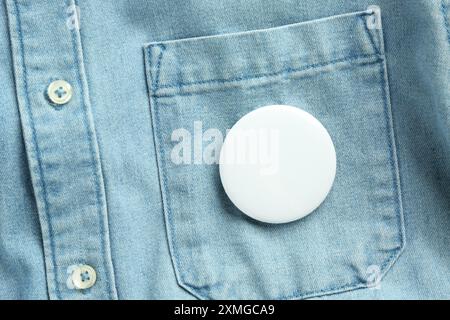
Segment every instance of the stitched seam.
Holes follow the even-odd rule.
[[[164,159],[165,155],[164,149],[162,145],[162,133],[160,129],[160,119],[157,98],[150,94],[150,107],[152,111],[152,115],[154,138],[155,147],[161,196],[163,204],[163,212],[165,219],[165,224],[169,249],[171,253],[171,259],[175,274],[179,284],[186,290],[195,296],[199,297],[196,291],[192,291],[189,287],[184,285],[185,282],[182,278],[178,266],[179,256],[174,244],[174,225],[171,212],[170,204],[170,194],[167,189],[167,177],[165,163]],[[159,74],[160,62],[162,58],[164,50],[162,50],[159,54],[156,73],[157,77]],[[151,65],[146,60],[147,69],[151,77]],[[153,84],[148,86],[153,90],[156,90],[155,79],[153,79]],[[151,48],[148,46],[147,51],[148,56],[151,57]]]
[[[157,86],[153,89],[165,89],[176,88],[180,89],[184,87],[196,85],[213,84],[222,84],[239,82],[248,80],[270,78],[293,73],[311,70],[312,69],[334,65],[344,62],[349,62],[353,61],[366,59],[372,57],[377,57],[382,59],[382,55],[376,54],[366,54],[362,55],[356,55],[332,60],[328,62],[312,64],[299,68],[289,68],[279,71],[271,73],[257,75],[245,76],[229,79],[221,79],[205,80],[187,83],[170,84],[166,85]],[[159,96],[155,91],[154,95]]]
[[[300,27],[300,26],[316,24],[336,21],[337,19],[352,18],[352,17],[365,16],[373,14],[372,11],[365,10],[361,11],[348,13],[331,16],[323,17],[312,20],[306,20],[308,21],[290,23],[285,25],[275,26],[257,29],[242,31],[238,31],[227,33],[212,34],[200,36],[194,36],[186,38],[177,39],[161,41],[149,42],[144,47],[151,46],[162,44],[166,44],[171,45],[179,43],[183,43],[195,41],[199,41],[213,39],[224,39],[228,37],[238,37],[246,35],[253,35],[275,30],[285,30],[291,27]]]
[[[327,295],[336,294],[342,292],[354,290],[359,289],[367,288],[367,285],[361,282],[353,284],[324,289],[316,291],[307,292],[303,294],[298,294],[294,293],[293,295],[279,296],[272,298],[268,298],[268,300],[288,300],[305,299],[310,298]],[[200,294],[196,294],[200,299],[205,300],[209,300],[211,299],[208,295]],[[191,286],[186,284],[191,290],[200,291],[206,291],[204,290],[199,290]]]
[[[302,294],[297,289],[293,294],[289,295],[283,295],[271,298],[268,300],[288,300],[305,299],[322,296],[331,295],[353,290],[370,288],[368,284],[361,281],[341,286],[327,288],[315,291],[309,291]],[[393,263],[401,252],[401,248],[396,248],[394,252],[390,255],[380,267],[382,271],[382,278],[386,275],[390,268]],[[200,290],[186,283],[183,283],[184,286],[188,287],[190,292],[194,292],[197,297],[203,300],[208,300],[212,298],[206,293],[209,290]]]
[[[393,148],[391,132],[392,132],[392,128],[390,122],[390,118],[387,101],[386,95],[386,91],[385,87],[386,85],[384,75],[384,69],[382,64],[380,64],[380,69],[381,85],[383,92],[383,100],[385,120],[386,121],[385,125],[386,127],[385,129],[387,133],[387,141],[390,155],[389,160],[389,164],[391,168],[392,180],[393,186],[392,184],[393,191],[398,190],[397,181],[396,169],[394,161],[394,152]],[[395,208],[397,218],[398,220],[399,213],[398,200],[396,203],[396,210]],[[398,194],[397,197],[398,199]]]
[[[388,143],[390,151],[390,162],[393,179],[393,187],[397,194],[396,211],[398,227],[400,230],[400,234],[401,250],[405,247],[405,235],[403,211],[402,198],[400,175],[398,164],[398,159],[394,125],[392,107],[390,104],[390,100],[388,86],[386,67],[386,61],[380,65],[381,84],[383,92],[383,99],[386,124],[386,129],[388,132]]]
[[[364,25],[364,30],[367,36],[368,37],[374,51],[379,55],[381,55],[380,49],[379,46],[377,46],[375,42],[374,35],[370,31],[367,26],[367,22],[360,16],[359,17],[362,21]],[[372,16],[374,14],[373,12]]]
[[[450,25],[448,17],[448,8],[446,2],[446,0],[441,0],[441,7],[440,9],[443,16],[444,22],[444,26],[446,30],[447,34],[447,40],[450,44]]]
[[[196,90],[193,92],[178,92],[167,94],[152,95],[153,97],[160,98],[170,98],[178,96],[182,97],[193,96],[198,95],[204,93],[222,91],[234,89],[226,86],[220,86],[212,89],[204,88]],[[308,75],[300,74],[289,78],[288,75],[281,75],[277,77],[271,78],[268,83],[260,83],[253,85],[249,86],[246,90],[251,90],[257,87],[269,86],[272,82],[276,82],[280,83],[292,81],[307,77]],[[381,55],[380,58],[376,60],[364,62],[358,62],[357,66],[360,67],[374,64],[378,63],[384,59]],[[321,74],[329,72],[337,72],[340,70],[326,70],[319,72]],[[349,66],[345,65],[340,69],[345,69],[356,66],[351,64]],[[328,66],[324,66],[325,69]],[[316,75],[309,75],[312,76]]]
[[[175,231],[172,212],[170,206],[170,202],[169,193],[167,189],[167,175],[164,162],[165,156],[165,152],[162,143],[162,136],[159,124],[160,120],[159,115],[159,110],[157,102],[158,96],[151,95],[154,101],[154,112],[156,116],[156,127],[159,150],[161,156],[160,163],[162,192],[165,199],[165,205],[167,212],[168,227],[166,226],[170,232],[169,238],[173,256],[172,260],[180,285],[186,289],[195,296],[202,300],[206,300],[211,298],[208,293],[208,290],[200,290],[187,283],[181,275],[179,265],[181,259],[176,248],[174,236]],[[387,123],[386,131],[388,139],[389,159],[393,173],[393,184],[395,190],[399,190],[394,159],[396,155],[392,145],[392,128],[390,120],[387,96],[385,73],[383,63],[384,59],[376,61],[380,64],[380,72],[383,104],[385,116]],[[332,287],[314,291],[307,292],[302,294],[297,291],[290,295],[279,296],[272,299],[305,299],[320,296],[329,295],[352,290],[368,288],[368,284],[361,281],[337,287]],[[382,271],[382,277],[384,277],[403,250],[404,244],[403,222],[400,205],[400,194],[397,193],[395,214],[397,218],[398,224],[396,229],[401,235],[396,238],[401,245],[397,248],[391,250],[395,250],[383,263],[380,267]]]
[[[288,300],[305,299],[322,296],[331,295],[353,290],[370,288],[366,282],[359,281],[354,283],[348,284],[341,286],[333,287],[322,289],[315,291],[309,291],[304,293],[300,293],[297,289],[292,295],[283,295],[271,298],[268,300]],[[395,252],[390,255],[380,267],[382,271],[382,279],[386,275],[390,268],[390,267],[397,258],[397,257],[401,252],[401,248],[394,248]],[[212,298],[206,293],[209,290],[200,290],[184,282],[183,285],[189,288],[191,293],[194,292],[194,295],[203,300],[208,300]]]
[[[159,55],[156,67],[156,72],[155,89],[158,88],[160,77],[160,73],[162,60],[165,49],[165,46],[163,45],[159,45],[160,50],[161,50]]]
[[[175,232],[175,223],[174,225],[172,210],[170,204],[170,193],[168,189],[167,169],[165,163],[165,153],[163,145],[162,134],[159,123],[160,123],[160,117],[158,105],[156,99],[154,99],[155,103],[155,111],[157,126],[157,135],[159,142],[159,148],[161,156],[161,165],[163,185],[164,194],[165,194],[167,212],[168,224],[170,231],[170,239],[172,250],[176,263],[176,268],[178,276],[181,282],[185,282],[181,275],[180,268],[178,265],[181,260],[177,248],[175,244],[174,236]]]
[[[23,38],[21,15],[17,0],[14,0],[14,9],[16,13],[17,25],[18,35],[19,33],[20,53],[22,62],[23,76],[23,82],[25,94],[26,106],[27,114],[30,121],[32,135],[32,139],[36,153],[36,158],[38,165],[38,169],[40,177],[40,182],[43,194],[44,210],[47,221],[49,237],[51,259],[53,266],[54,282],[56,298],[60,299],[61,294],[59,288],[57,279],[58,269],[56,262],[54,236],[54,232],[50,217],[49,210],[47,187],[45,181],[44,172],[43,174],[42,157],[41,152],[37,140],[36,128],[35,126],[33,113],[30,104],[30,99],[28,93],[28,75],[25,60],[25,50]]]
[[[80,67],[81,63],[78,48],[76,29],[73,29],[76,31],[72,31],[72,47],[73,53],[76,58],[77,64],[76,62],[77,83],[80,89],[80,103],[82,104],[84,111],[83,113],[84,117],[83,123],[86,131],[89,143],[89,151],[91,156],[90,163],[94,177],[94,181],[96,197],[96,203],[100,232],[102,239],[101,244],[101,253],[104,265],[108,265],[105,261],[109,261],[106,257],[105,230],[102,217],[103,215],[102,207],[100,204],[101,199],[103,199],[101,191],[100,181],[100,177],[97,171],[94,142],[94,134],[93,130],[89,125],[90,122],[88,116],[89,109],[88,108],[85,101],[85,90],[81,78],[82,77]],[[110,268],[108,266],[104,267],[109,279],[112,279]],[[113,294],[110,289],[110,287],[107,283],[108,288],[108,292],[111,299],[114,299]],[[75,6],[77,1],[73,0]],[[69,4],[73,2],[69,0]]]

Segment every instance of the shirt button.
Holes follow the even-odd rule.
[[[313,116],[297,107],[282,105],[273,105],[260,108],[246,115],[238,121],[228,133],[223,145],[220,156],[220,175],[224,190],[236,207],[249,216],[257,220],[268,223],[285,223],[300,219],[313,212],[325,199],[332,187],[336,172],[336,153],[331,137],[323,125]]]
[[[83,290],[91,288],[95,284],[96,280],[96,273],[94,269],[90,266],[86,265],[80,265],[75,268],[72,272],[71,277],[71,281],[73,285],[74,288],[79,290]]]
[[[47,92],[48,97],[52,103],[59,105],[63,105],[67,103],[71,100],[73,93],[72,86],[67,82],[63,80],[56,80],[51,83],[48,87]]]

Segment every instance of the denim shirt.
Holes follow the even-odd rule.
[[[450,299],[450,25],[449,0],[346,0],[264,1],[258,0],[200,1],[1,0],[0,13],[0,299],[295,299],[318,298],[347,299]],[[337,159],[336,179],[330,194],[314,214],[287,224],[266,224],[247,217],[235,207],[223,190],[216,161],[205,161],[202,152],[212,145],[207,131],[214,128],[223,134],[246,114],[261,107],[276,104],[298,106],[315,116],[328,130],[335,144]],[[70,278],[77,266],[91,266],[97,280],[88,289],[75,288]],[[55,104],[47,89],[54,80],[65,80],[73,92],[65,104]],[[193,151],[180,161],[173,160],[174,149],[181,140],[188,140]],[[173,133],[181,129],[187,134],[180,140]],[[382,12],[367,8],[376,4]],[[88,282],[93,272],[85,271]],[[60,95],[68,95],[67,86]]]

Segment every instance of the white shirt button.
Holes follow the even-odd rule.
[[[47,91],[47,95],[51,102],[58,105],[63,105],[67,103],[71,100],[73,93],[72,86],[67,82],[63,80],[58,80],[53,82],[48,86]]]
[[[311,213],[323,202],[330,191],[333,184],[336,172],[336,153],[331,137],[323,125],[313,116],[297,107],[282,105],[273,105],[260,108],[247,114],[237,122],[229,132],[224,142],[220,156],[220,175],[224,189],[231,200],[241,211],[254,219],[268,223],[286,223],[300,219]]]
[[[96,272],[91,266],[85,265],[78,265],[71,270],[70,278],[69,279],[71,283],[70,287],[79,290],[83,290],[91,288],[96,282]]]

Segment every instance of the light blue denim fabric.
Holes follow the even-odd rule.
[[[0,299],[291,299],[312,298],[357,299],[450,299],[450,34],[448,0],[393,0],[219,1],[194,1],[2,0],[0,12]],[[309,217],[284,225],[263,224],[246,217],[230,202],[221,186],[217,164],[176,164],[170,156],[176,144],[171,134],[179,128],[194,133],[196,124],[201,123],[203,132],[214,128],[224,133],[245,114],[262,106],[277,104],[298,106],[315,116],[328,129],[337,150],[337,175],[333,189],[323,204]],[[68,267],[84,263],[95,268],[98,282],[89,290],[75,290],[67,286]],[[75,95],[67,105],[55,107],[45,94],[49,83],[62,78],[72,85]],[[367,9],[371,4],[381,7],[382,26],[377,24],[377,14]],[[214,142],[204,139],[202,148]]]

